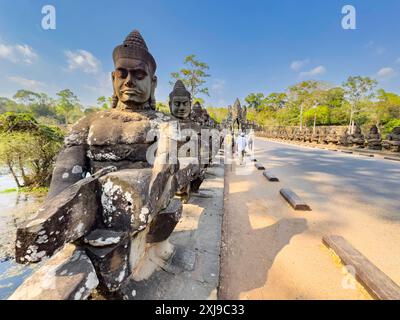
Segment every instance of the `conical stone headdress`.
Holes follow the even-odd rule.
[[[113,60],[115,64],[118,59],[125,58],[130,58],[139,59],[149,63],[152,73],[154,74],[156,70],[156,63],[153,57],[149,52],[146,44],[143,38],[138,30],[134,30],[127,36],[122,45],[116,47],[113,52]]]
[[[191,99],[191,95],[189,91],[188,92],[184,84],[181,80],[177,80],[174,86],[173,91],[169,94],[169,98],[172,99],[173,96],[186,96],[190,98],[188,99]]]

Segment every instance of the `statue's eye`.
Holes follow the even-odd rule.
[[[140,80],[141,80],[145,78],[147,74],[143,71],[138,71],[135,73],[135,77]]]
[[[123,79],[127,77],[128,73],[129,72],[125,69],[118,69],[115,71],[116,77],[121,78]]]
[[[184,101],[184,106],[187,106],[188,104],[187,100],[185,103]]]
[[[175,106],[179,107],[180,103],[181,102],[177,101],[175,102]]]

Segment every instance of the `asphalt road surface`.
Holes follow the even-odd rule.
[[[256,140],[255,156],[268,170],[279,178],[281,182],[270,182],[264,178],[261,171],[257,171],[249,160],[245,166],[233,165],[227,166],[225,186],[225,212],[224,219],[220,297],[227,299],[367,299],[371,298],[321,242],[323,235],[340,234],[397,283],[400,284],[400,162],[373,158],[269,141],[261,138]],[[293,189],[313,210],[308,212],[294,211],[278,193],[283,187]],[[351,265],[348,270],[352,273]]]

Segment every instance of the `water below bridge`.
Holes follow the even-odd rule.
[[[6,173],[3,169],[0,174],[0,300],[7,299],[22,282],[27,277],[31,274],[35,266],[25,266],[16,263],[14,257],[14,251],[16,231],[18,225],[26,220],[38,207],[43,200],[44,195],[37,195],[12,191],[13,192],[4,191],[15,188],[16,185],[11,175]]]

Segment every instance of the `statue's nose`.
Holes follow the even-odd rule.
[[[134,83],[132,80],[132,75],[129,71],[126,79],[125,84],[125,85],[131,87],[135,84]]]

